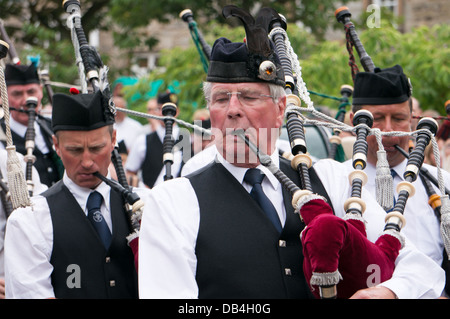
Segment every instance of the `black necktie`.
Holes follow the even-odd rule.
[[[110,245],[111,239],[111,233],[108,226],[105,221],[102,214],[101,215],[100,209],[103,199],[102,195],[96,191],[93,191],[89,196],[87,203],[88,214],[87,216],[90,221],[94,227],[101,239],[106,249],[108,249]]]
[[[261,183],[265,176],[260,170],[255,168],[250,168],[252,169],[248,169],[243,180],[252,185],[252,189],[250,193],[251,197],[257,202],[262,209],[278,231],[281,234],[282,228],[281,223],[275,208],[269,199],[265,194],[262,189]]]

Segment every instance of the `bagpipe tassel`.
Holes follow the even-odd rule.
[[[376,199],[382,208],[387,211],[393,208],[393,179],[390,172],[389,164],[387,160],[386,153],[384,150],[378,150],[377,153],[376,176],[375,180],[376,182]]]
[[[448,195],[443,195],[445,196],[441,196],[441,221],[440,228],[441,234],[444,244],[445,249],[450,261],[450,204]]]
[[[27,184],[23,173],[23,169],[21,165],[18,157],[16,153],[16,149],[14,145],[6,147],[7,151],[7,168],[8,172],[7,174],[10,187],[11,200],[13,209],[30,206],[31,204],[28,192]]]
[[[340,282],[339,281],[343,279],[341,274],[340,274],[338,270],[335,271],[330,273],[324,273],[312,272],[312,275],[310,281],[310,285],[313,286],[329,286],[336,285]]]
[[[21,207],[31,206],[31,204],[28,192],[27,184],[25,179],[22,166],[16,152],[16,148],[13,143],[9,120],[10,120],[9,105],[6,82],[3,67],[0,67],[0,89],[2,101],[2,107],[4,111],[5,124],[6,128],[6,136],[7,144],[6,148],[7,152],[7,175],[11,198],[12,208],[15,209]],[[4,51],[2,51],[2,55],[0,58],[4,58]]]

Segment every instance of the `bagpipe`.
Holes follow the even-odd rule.
[[[177,112],[177,106],[173,103],[165,103],[162,107],[162,115],[166,117],[164,120],[165,128],[165,135],[163,141],[163,163],[165,167],[164,181],[169,180],[174,178],[171,171],[171,167],[174,161],[173,149],[175,142],[172,133],[174,121],[173,119]]]
[[[339,8],[335,12],[335,16],[338,22],[342,23],[346,34],[347,44],[347,48],[349,55],[349,66],[351,67],[352,75],[353,80],[358,70],[353,53],[353,47],[355,48],[360,58],[360,62],[366,72],[374,72],[375,66],[371,58],[367,53],[363,45],[360,40],[353,23],[350,18],[351,18],[351,13],[347,7],[344,6]]]
[[[419,176],[422,182],[429,197],[428,203],[433,209],[436,216],[440,223],[441,217],[441,207],[442,205],[440,197],[434,189],[432,185],[439,187],[438,181],[426,168],[422,166],[419,172]],[[396,145],[394,146],[405,158],[409,158],[409,154],[403,149],[400,146]],[[447,188],[444,189],[447,195],[449,194]]]
[[[198,51],[205,73],[207,72],[210,58],[211,54],[211,48],[209,44],[205,40],[201,32],[197,27],[197,24],[190,9],[186,9],[181,11],[179,15],[180,18],[187,23],[190,31],[191,36]]]
[[[25,143],[26,153],[24,157],[26,164],[26,178],[28,190],[30,197],[34,196],[33,195],[33,190],[34,186],[32,178],[32,173],[33,165],[36,160],[36,156],[33,154],[35,147],[35,131],[34,124],[36,116],[36,110],[38,103],[37,97],[29,97],[26,101],[28,117],[28,125],[25,137]]]
[[[413,169],[414,165],[410,168],[406,167],[405,180],[407,172],[413,182],[419,175],[422,180],[429,196],[429,203],[435,212],[441,214],[439,219],[441,223],[441,234],[447,254],[450,252],[450,221],[448,196],[449,192],[445,187],[440,167],[440,163],[439,148],[434,137],[439,138],[449,125],[446,120],[440,130],[435,120],[443,118],[421,117],[412,116],[420,119],[418,126],[417,124],[416,150],[413,150],[410,156],[408,156],[408,162],[413,154],[416,158],[412,160],[416,164],[421,163],[415,166],[417,170],[413,173],[409,170]],[[343,24],[346,33],[347,47],[349,54],[349,64],[352,69],[352,73],[353,79],[358,70],[355,63],[351,48],[355,47],[360,59],[361,64],[366,72],[374,72],[375,67],[372,60],[365,50],[360,40],[353,24],[350,19],[351,14],[346,6],[336,9],[335,14],[337,21]],[[422,166],[425,148],[428,144],[431,140],[434,154],[436,159],[436,165],[438,168],[438,177],[437,179],[429,173],[427,169]],[[442,195],[440,197],[434,193],[431,183],[438,187]],[[446,107],[447,116],[450,114],[450,104],[447,100]],[[430,139],[424,139],[422,134],[431,134]],[[404,155],[406,155],[404,151],[399,147],[395,147]],[[425,133],[421,129],[429,130]],[[379,188],[384,188],[384,186],[379,186]],[[387,197],[392,198],[392,194]],[[384,189],[392,189],[388,187]]]
[[[7,43],[8,47],[7,51],[7,55],[9,55],[11,62],[16,65],[20,64],[21,62],[16,50],[8,34],[5,29],[3,20],[0,19],[0,34],[4,41],[5,42]]]
[[[78,0],[63,0],[63,7],[69,15],[67,18],[67,26],[71,30],[72,42],[73,43],[80,80],[82,93],[88,93],[88,84],[89,82],[94,92],[102,91],[103,97],[108,101],[108,108],[112,114],[116,114],[116,108],[112,99],[107,74],[109,69],[103,63],[98,53],[95,48],[89,45],[81,23],[81,8]],[[111,188],[119,189],[125,203],[124,208],[126,212],[129,223],[131,232],[127,238],[128,244],[137,258],[138,248],[138,241],[140,225],[140,219],[142,214],[143,204],[138,195],[132,192],[131,188],[128,184],[117,144],[111,155],[111,160],[117,173],[118,183],[107,183]],[[107,177],[102,177],[100,173],[96,173],[97,177],[106,182]]]
[[[412,196],[414,190],[410,183],[416,178],[423,161],[422,148],[428,144],[435,129],[433,121],[427,119],[420,123],[417,141],[419,147],[411,153],[405,173],[406,182],[400,186],[399,193],[403,195],[396,204],[392,212],[386,215],[384,231],[374,243],[367,239],[363,216],[366,206],[361,197],[362,187],[367,180],[367,175],[363,172],[366,166],[367,148],[366,138],[370,134],[375,134],[381,146],[381,132],[371,129],[373,119],[369,111],[362,110],[354,114],[354,130],[356,134],[352,162],[354,170],[348,175],[351,186],[351,196],[344,204],[345,215],[343,219],[334,215],[331,208],[321,196],[312,193],[308,175],[310,160],[306,159],[306,144],[302,134],[302,111],[310,111],[315,113],[305,87],[298,89],[300,96],[307,104],[307,109],[300,109],[298,99],[291,96],[293,89],[293,69],[297,77],[297,83],[304,86],[304,82],[300,80],[298,61],[291,52],[283,24],[279,15],[273,12],[273,20],[270,26],[270,32],[285,73],[287,101],[286,115],[289,138],[294,157],[291,163],[292,167],[298,170],[302,181],[301,190],[293,199],[293,204],[306,226],[301,235],[304,258],[304,273],[315,296],[322,298],[348,298],[357,291],[370,286],[369,277],[367,270],[370,265],[377,265],[380,270],[379,277],[380,283],[392,277],[395,266],[395,261],[405,242],[399,230],[406,224],[403,212],[408,196]],[[363,57],[362,62],[368,70],[373,70],[373,63],[360,42],[355,40],[356,48]],[[349,36],[358,36],[345,15]],[[329,122],[337,123],[328,118]],[[292,61],[293,68],[288,61]],[[341,14],[346,12],[340,9]]]
[[[346,113],[346,106],[350,105],[349,100],[353,92],[353,87],[349,85],[342,85],[340,89],[341,96],[340,103],[336,116],[336,120],[341,121],[339,122],[344,122]],[[328,158],[337,160],[337,153],[339,145],[341,145],[340,130],[334,130],[334,134],[330,137],[329,141],[331,146]]]

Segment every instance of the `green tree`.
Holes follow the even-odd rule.
[[[405,73],[410,78],[413,89],[413,94],[421,103],[423,109],[434,109],[445,115],[444,102],[449,99],[450,67],[447,62],[450,58],[450,48],[442,44],[449,43],[450,37],[450,26],[445,24],[428,27],[424,26],[416,28],[407,33],[401,33],[390,24],[384,21],[380,28],[367,29],[359,32],[359,36],[367,52],[371,57],[376,67],[385,68],[398,64],[402,66]],[[340,84],[352,84],[350,67],[347,65],[349,56],[344,42],[321,42],[313,54],[300,58],[303,69],[304,78],[307,83],[308,89],[332,95],[339,96]],[[331,102],[319,100],[322,103],[330,105]],[[360,60],[355,50],[354,54],[357,61]],[[358,62],[359,70],[363,70]]]
[[[187,8],[191,9],[196,17],[201,26],[205,26],[209,21],[217,21],[223,24],[232,24],[236,25],[237,21],[225,21],[221,14],[222,8],[226,5],[232,4],[254,13],[261,7],[271,7],[279,12],[283,12],[288,22],[301,21],[313,34],[322,39],[330,23],[334,18],[334,13],[337,3],[341,4],[346,4],[350,0],[320,0],[322,1],[310,0],[295,1],[289,0],[261,0],[257,1],[253,0],[217,0],[213,1],[205,0],[190,1],[182,0],[165,0],[162,6],[162,2],[143,0],[111,0],[111,8],[110,13],[116,23],[120,24],[123,29],[122,33],[125,34],[138,27],[147,25],[149,20],[156,19],[163,22],[167,21],[171,18],[176,18],[181,11]]]
[[[399,64],[403,67],[406,74],[410,77],[413,88],[413,94],[421,103],[424,109],[434,109],[444,114],[443,106],[445,101],[449,99],[448,84],[450,80],[450,67],[447,62],[450,57],[450,47],[441,44],[450,42],[450,25],[436,25],[432,27],[419,27],[407,33],[401,33],[394,28],[392,24],[385,21],[380,28],[366,29],[358,33],[365,48],[377,67],[384,68]],[[344,30],[342,30],[342,40],[317,42],[315,37],[305,30],[294,25],[288,25],[288,31],[289,39],[302,67],[302,77],[309,91],[336,97],[340,97],[340,87],[344,84],[352,85],[351,69],[348,65],[349,55],[346,48]],[[201,83],[206,77],[199,55],[194,46],[186,50],[176,49],[164,51],[159,64],[165,72],[158,71],[152,72],[148,76],[140,81],[140,89],[144,88],[154,81],[163,81],[162,89],[166,89],[175,78],[178,82],[177,90],[180,98],[180,117],[185,120],[189,120],[195,108],[204,106],[201,88]],[[214,39],[224,34],[233,41],[241,41],[244,35],[243,27],[233,28],[212,23],[203,29],[209,31],[205,35],[207,42],[212,44]],[[340,103],[335,100],[311,94],[311,98],[317,107],[324,105],[337,109]],[[359,57],[354,49],[354,53],[360,71],[364,71],[359,63]],[[130,87],[127,92],[130,96],[136,93],[136,88]]]
[[[6,25],[7,32],[17,47],[23,47],[19,54],[22,61],[26,61],[28,56],[40,56],[41,67],[49,68],[50,80],[67,83],[75,83],[78,79],[77,68],[75,64],[73,48],[70,38],[70,32],[66,26],[66,19],[67,15],[64,11],[61,0],[0,0],[0,18],[4,20],[13,17],[14,24]],[[163,3],[157,1],[139,0],[82,0],[81,4],[82,24],[87,36],[93,29],[108,30],[113,31],[116,47],[124,49],[124,54],[132,54],[134,48],[141,46],[152,48],[157,42],[154,38],[145,36],[141,27],[148,25],[150,21],[155,20],[167,22],[174,18],[178,19],[179,12],[187,8],[191,8],[200,24],[205,27],[211,20],[219,24],[240,24],[235,20],[231,19],[227,22],[221,15],[221,9],[225,4],[230,4],[230,0],[218,0],[214,1],[200,0],[196,1],[176,0],[168,0]],[[302,21],[317,37],[321,38],[330,22],[333,14],[337,0],[324,0],[319,3],[314,0],[304,0],[298,5],[289,0],[281,0],[274,2],[270,0],[236,0],[232,4],[254,11],[262,6],[270,6],[281,12],[286,12],[286,18],[290,21]],[[119,72],[110,62],[108,52],[103,52],[102,61],[110,67],[110,78],[114,79]],[[350,0],[344,0],[339,3],[345,3]],[[63,90],[55,87],[55,91]],[[126,70],[119,70],[126,73]]]

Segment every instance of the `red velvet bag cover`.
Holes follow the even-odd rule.
[[[364,223],[359,220],[351,219],[345,220],[334,215],[329,205],[321,199],[314,199],[301,206],[300,213],[306,225],[301,235],[304,258],[304,273],[307,281],[314,295],[319,298],[319,290],[317,285],[311,283],[311,278],[317,275],[326,281],[327,276],[338,276],[337,293],[337,298],[350,298],[357,290],[389,280],[393,273],[397,256],[401,247],[400,241],[395,237],[388,234],[382,234],[374,244],[367,239]],[[372,283],[374,271],[376,271],[376,282]]]
[[[132,251],[134,256],[134,259],[136,271],[138,271],[138,259],[139,241],[139,237],[135,237],[137,238],[132,239],[128,244]]]

